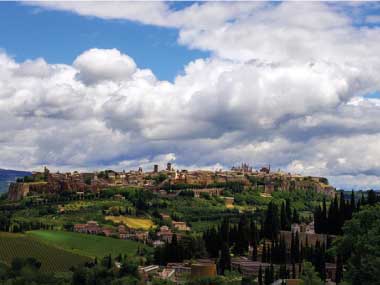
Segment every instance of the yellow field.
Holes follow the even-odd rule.
[[[149,219],[140,218],[121,216],[106,216],[105,219],[113,222],[119,224],[121,223],[126,225],[131,228],[148,230],[149,229],[154,226],[153,222]]]

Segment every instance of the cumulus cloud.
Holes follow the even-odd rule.
[[[170,160],[180,167],[198,167],[220,168],[246,161],[257,167],[270,162],[274,168],[310,175],[327,175],[337,186],[358,187],[376,187],[380,173],[380,153],[376,147],[380,137],[380,129],[377,119],[380,113],[380,100],[365,98],[366,94],[380,90],[379,69],[380,30],[375,27],[357,27],[349,13],[323,3],[196,3],[179,10],[172,10],[166,3],[122,3],[116,5],[109,3],[46,2],[38,4],[52,9],[69,10],[82,15],[100,17],[106,19],[127,19],[149,24],[179,28],[179,43],[189,47],[212,51],[212,57],[189,62],[173,82],[158,81],[151,70],[138,68],[132,58],[115,49],[91,49],[80,54],[71,65],[50,64],[41,59],[19,63],[0,51],[0,157],[4,158],[3,167],[36,168],[46,164],[57,169],[90,169],[113,167],[118,169],[142,166],[147,167]]]
[[[109,80],[110,81],[128,81],[132,75],[136,70],[136,65],[133,59],[115,49],[106,50],[98,49],[91,49],[86,51],[76,58],[73,64],[78,70],[78,79],[87,84],[97,83],[103,81]]]

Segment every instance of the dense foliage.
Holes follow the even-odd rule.
[[[344,274],[345,279],[354,285],[380,284],[379,275],[380,277],[380,205],[372,205],[367,206],[359,212],[354,214],[352,219],[345,224],[343,228],[343,234],[342,238],[338,240],[337,245],[338,254],[342,255],[346,265],[347,265],[347,273]]]

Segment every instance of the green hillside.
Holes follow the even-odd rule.
[[[14,257],[33,257],[37,259],[42,263],[41,268],[42,271],[57,272],[68,271],[70,267],[84,263],[90,260],[89,258],[63,250],[39,241],[27,235],[21,234],[15,234],[0,232],[0,260],[10,265]]]
[[[133,255],[137,252],[138,246],[148,248],[142,244],[131,240],[124,240],[94,235],[90,235],[70,232],[58,231],[51,231],[40,230],[36,231],[31,231],[26,234],[42,242],[56,246],[71,252],[90,257],[96,257],[101,258],[109,254],[115,255],[122,254]]]

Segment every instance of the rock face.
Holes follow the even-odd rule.
[[[20,183],[14,182],[10,184],[8,192],[8,199],[12,201],[16,201],[21,199],[26,196],[29,192],[29,184],[27,183]]]
[[[17,201],[22,199],[29,194],[33,195],[50,194],[59,194],[63,192],[97,192],[109,185],[101,180],[95,181],[90,184],[91,185],[85,183],[82,179],[80,179],[69,177],[57,177],[49,176],[48,181],[34,182],[29,183],[27,182],[15,182],[10,184],[8,192],[8,199],[12,201]]]

